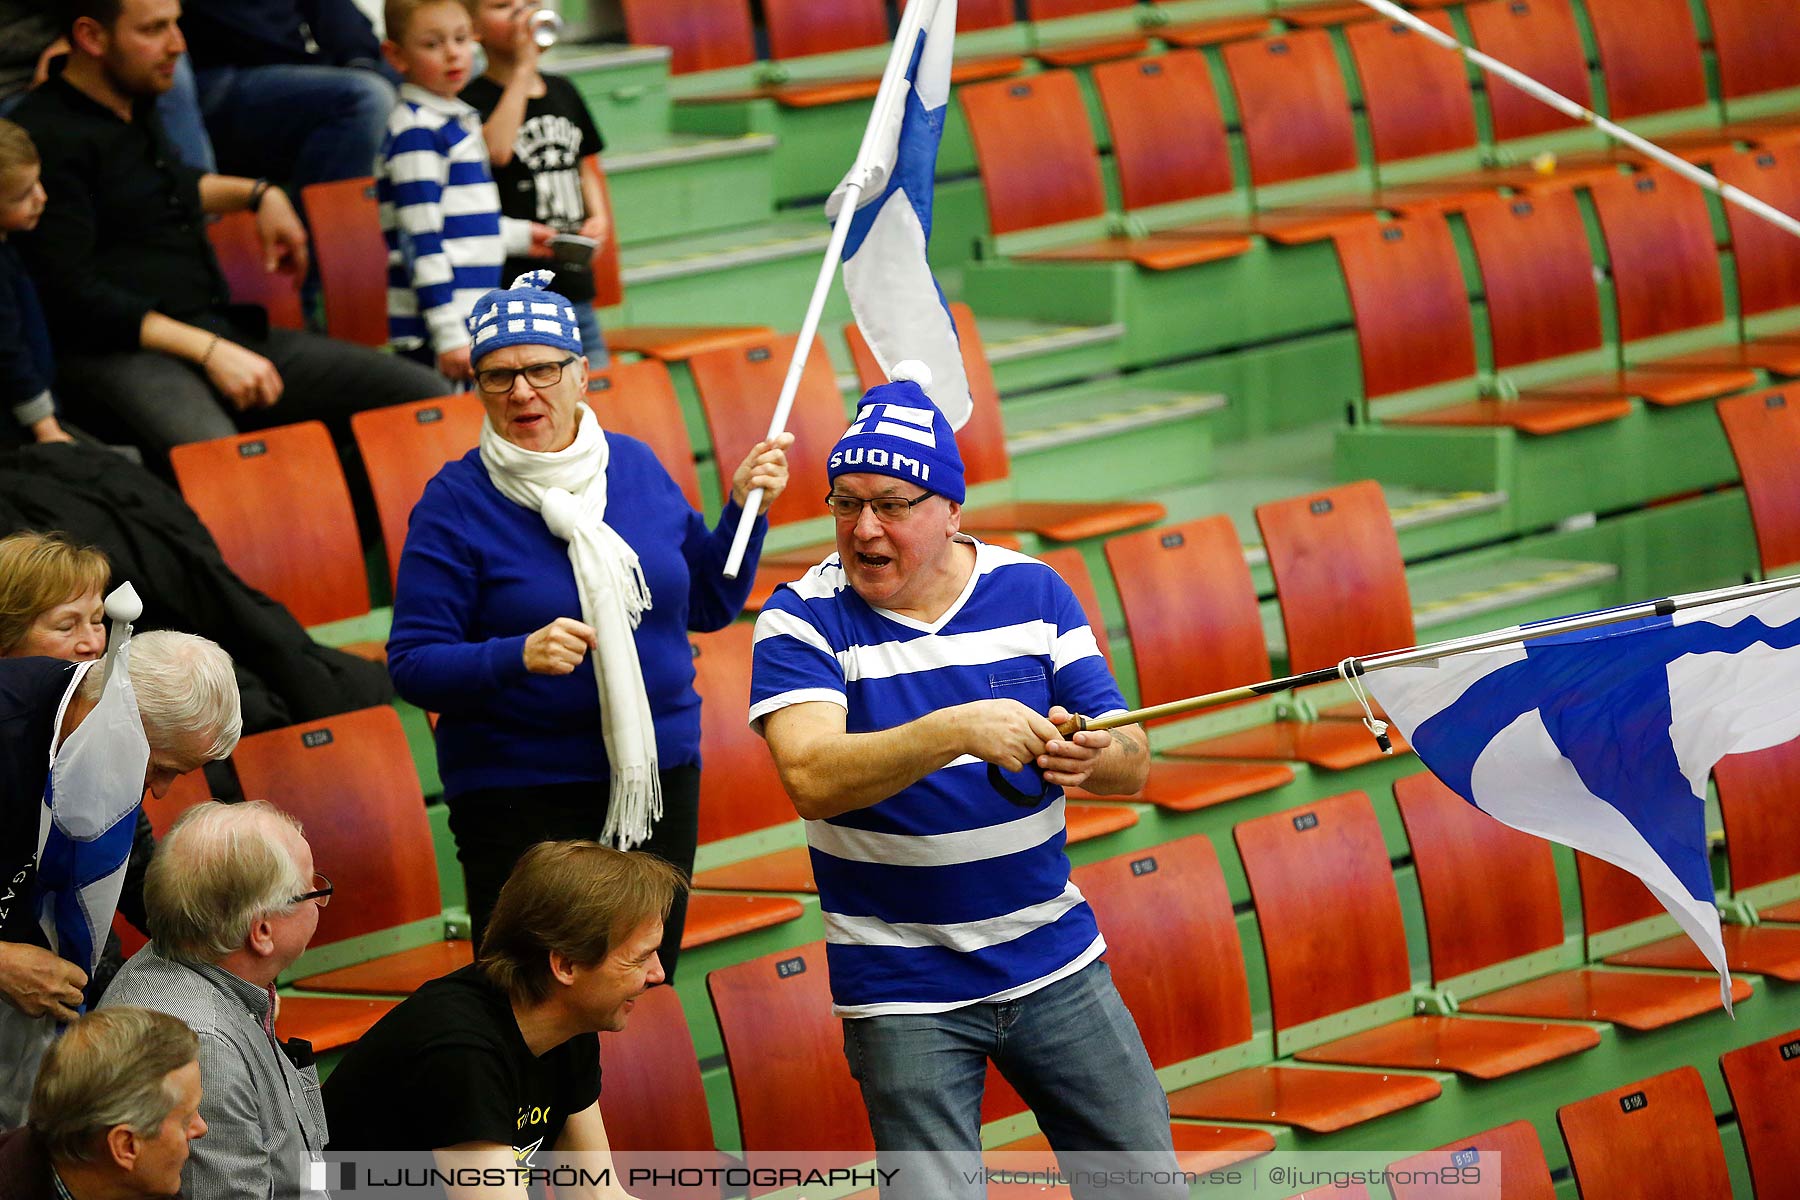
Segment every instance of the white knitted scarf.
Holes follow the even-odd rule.
[[[580,598],[583,620],[597,633],[598,649],[592,655],[599,694],[603,738],[611,769],[610,801],[601,839],[628,850],[646,841],[662,812],[655,732],[632,632],[653,602],[635,552],[606,522],[608,445],[597,418],[585,404],[576,404],[577,433],[571,446],[556,452],[534,452],[512,445],[483,421],[480,438],[481,458],[497,491],[517,504],[538,511],[551,531],[566,542]]]

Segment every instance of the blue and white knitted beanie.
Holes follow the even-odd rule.
[[[834,483],[840,475],[856,473],[879,474],[911,482],[960,505],[966,494],[964,468],[951,425],[922,389],[931,380],[928,367],[910,359],[894,366],[893,381],[867,390],[861,401],[855,420],[832,449],[828,462],[828,479]]]
[[[548,288],[554,274],[551,270],[535,270],[519,276],[510,288],[489,290],[476,301],[466,322],[471,336],[471,357],[477,360],[489,352],[515,345],[540,345],[558,348],[580,356],[583,352],[580,329],[570,300]]]

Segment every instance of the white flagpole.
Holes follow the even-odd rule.
[[[877,171],[871,160],[877,139],[890,123],[894,106],[899,103],[901,83],[917,45],[919,34],[936,10],[939,0],[909,0],[872,106],[871,116],[853,165],[841,189],[841,200],[825,256],[767,434],[770,439],[784,431],[822,314],[826,298],[840,262],[850,225],[866,191],[878,184],[885,187],[885,172]],[[726,579],[737,579],[764,493],[759,487],[748,494],[723,573]]]
[[[1592,125],[1610,137],[1651,158],[1702,187],[1799,237],[1800,220],[1729,184],[1725,184],[1706,171],[1580,105],[1512,67],[1458,41],[1454,37],[1387,0],[1359,0],[1362,4],[1408,27],[1512,83],[1536,99],[1577,120]]]

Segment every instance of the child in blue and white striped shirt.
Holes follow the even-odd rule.
[[[466,319],[476,298],[502,284],[501,267],[508,254],[547,258],[553,230],[546,225],[503,217],[477,112],[456,96],[471,76],[474,40],[471,8],[461,0],[387,0],[385,56],[403,78],[399,103],[391,115],[376,167],[377,196],[389,257],[388,303],[390,344],[399,352],[436,367],[451,380],[467,380],[471,373]]]

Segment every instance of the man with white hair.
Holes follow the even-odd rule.
[[[277,1041],[274,1031],[274,981],[305,950],[332,891],[330,882],[314,873],[312,855],[298,822],[263,800],[227,806],[212,800],[186,811],[160,843],[146,875],[145,904],[153,941],[124,965],[106,992],[100,1006],[138,1005],[178,1016],[200,1036],[199,1062],[207,1090],[200,1109],[211,1133],[206,1143],[195,1146],[183,1173],[184,1192],[191,1196],[295,1198],[306,1194],[308,1164],[327,1141],[326,1117],[311,1048],[304,1040]]]
[[[99,704],[104,679],[101,665],[43,658],[0,659],[0,998],[28,1020],[63,1023],[74,1019],[87,980],[84,969],[53,952],[38,920],[37,855],[40,819],[54,759]],[[149,752],[144,784],[155,796],[165,795],[177,777],[233,752],[241,730],[238,694],[229,656],[213,642],[190,634],[162,631],[140,634],[130,642],[129,671]],[[11,1055],[13,1061],[0,1062],[0,1129],[19,1125],[45,1037],[34,1050]],[[114,830],[130,837],[133,821],[122,821]]]

